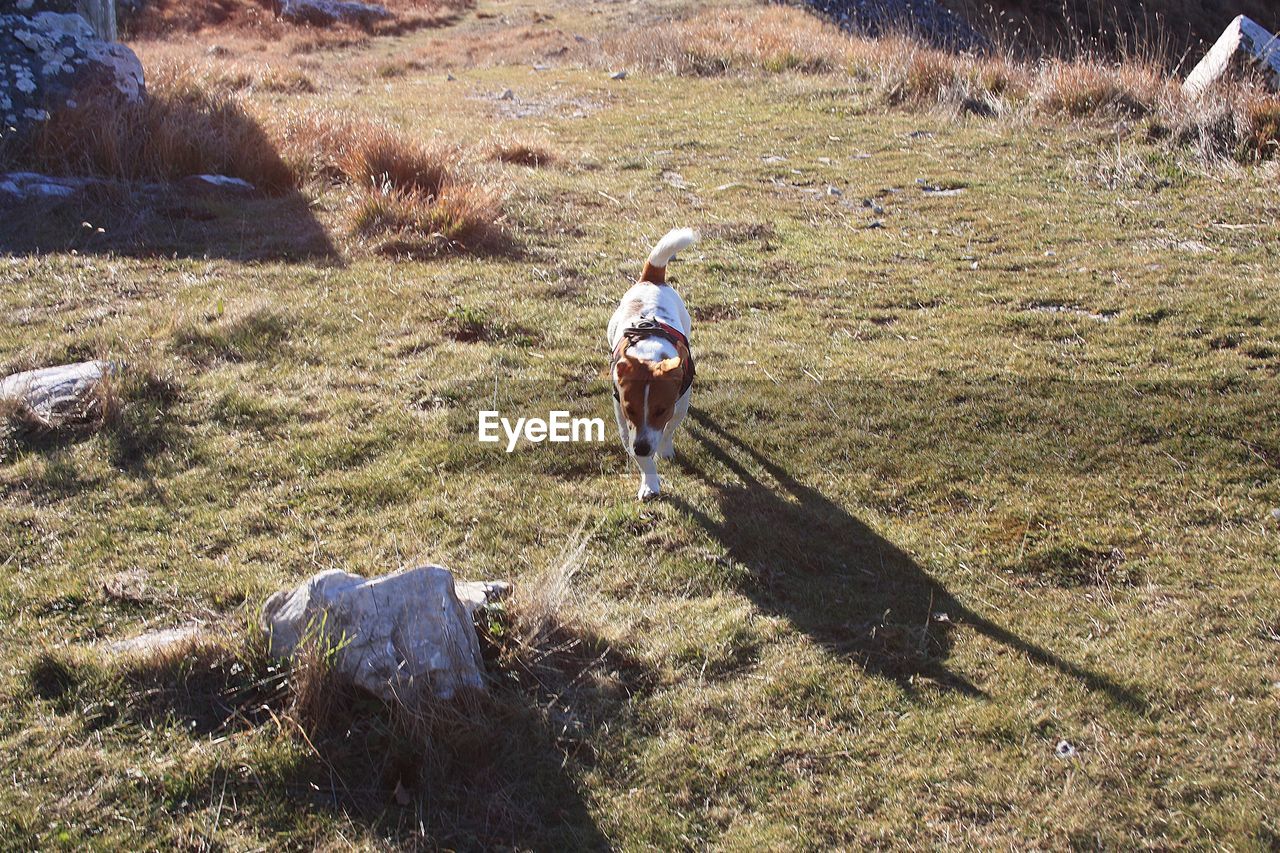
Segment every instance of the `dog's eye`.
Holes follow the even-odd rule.
[[[656,417],[661,417],[666,413],[667,409],[665,408],[659,408],[655,410],[654,415]]]

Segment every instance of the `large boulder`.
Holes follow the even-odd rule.
[[[116,23],[116,0],[9,0],[3,5],[11,5],[13,11],[26,16],[31,16],[41,12],[53,12],[61,14],[78,14],[90,24],[99,38],[113,42],[117,38]]]
[[[336,23],[344,23],[367,27],[380,21],[390,19],[392,15],[384,6],[348,0],[283,0],[280,12],[282,18],[293,23],[327,26]]]
[[[103,384],[114,368],[108,361],[89,361],[17,373],[0,380],[0,400],[16,408],[19,422],[48,429],[56,429],[94,423],[102,419],[105,396],[102,392]]]
[[[79,15],[45,11],[32,14],[0,14],[0,64],[5,70],[0,76],[0,118],[5,123],[0,133],[25,133],[61,109],[75,106],[87,98],[107,96],[129,102],[139,102],[145,94],[142,66],[134,53],[123,45],[100,39],[86,20]]]
[[[484,689],[483,664],[473,619],[476,610],[510,590],[507,584],[456,583],[451,572],[442,566],[425,565],[370,580],[338,569],[319,573],[292,590],[277,592],[263,605],[261,625],[269,635],[270,653],[279,658],[289,657],[305,641],[319,642],[322,649],[332,650],[335,673],[387,701],[414,702],[428,693],[440,699],[449,699],[466,689]]]
[[[1220,80],[1231,78],[1255,70],[1272,91],[1280,91],[1280,38],[1241,14],[1234,19],[1204,57],[1187,76],[1182,88],[1190,95],[1199,95]]]

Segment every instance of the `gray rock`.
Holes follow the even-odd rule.
[[[154,655],[188,645],[200,637],[204,627],[198,623],[190,623],[179,627],[149,631],[127,639],[107,644],[103,647],[108,654],[117,655]]]
[[[257,188],[251,183],[242,179],[223,175],[211,174],[189,175],[178,182],[179,187],[191,193],[199,195],[251,196],[257,192]]]
[[[294,589],[277,592],[263,605],[261,625],[269,633],[271,654],[281,658],[290,656],[303,640],[315,639],[334,652],[334,668],[339,675],[387,701],[413,702],[429,693],[440,699],[450,699],[463,689],[484,689],[483,665],[473,620],[476,610],[507,594],[508,584],[456,583],[449,569],[428,564],[370,580],[338,569],[316,574]]]
[[[55,113],[92,97],[109,97],[128,102],[140,102],[145,94],[143,70],[135,54],[126,46],[99,39],[85,19],[78,14],[62,14],[46,11],[30,15],[0,14],[0,61],[6,72],[0,76],[0,117],[4,128],[22,135]]]
[[[70,199],[80,196],[89,187],[103,182],[97,179],[76,177],[56,177],[30,172],[14,172],[0,174],[0,207],[13,206],[20,203]]]
[[[24,415],[44,427],[53,429],[91,421],[101,414],[102,396],[100,392],[103,382],[113,371],[112,364],[104,361],[90,361],[12,374],[0,381],[0,399],[15,402],[20,405]]]
[[[1220,80],[1237,76],[1244,70],[1257,70],[1272,91],[1280,91],[1280,38],[1241,14],[1231,22],[1205,56],[1189,73],[1183,85],[1184,91],[1191,95],[1198,95]]]
[[[280,17],[293,23],[327,26],[337,23],[345,23],[368,26],[380,21],[389,19],[394,16],[384,6],[346,0],[283,0],[280,12]]]

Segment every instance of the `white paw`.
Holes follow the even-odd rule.
[[[657,455],[659,459],[666,460],[674,459],[675,455],[674,445],[667,445],[658,449]]]
[[[651,486],[647,483],[642,483],[639,488],[638,495],[638,500],[645,501],[653,499],[659,495],[659,488],[657,484]]]

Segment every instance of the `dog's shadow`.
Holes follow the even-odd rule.
[[[704,410],[692,410],[687,432],[725,473],[706,471],[683,453],[676,464],[715,490],[721,522],[676,495],[666,498],[705,529],[733,559],[748,568],[752,577],[743,590],[761,609],[781,615],[823,647],[860,665],[868,673],[895,681],[906,693],[914,693],[924,678],[946,689],[974,696],[986,696],[981,689],[946,665],[958,628],[969,629],[1025,655],[1033,661],[1079,681],[1119,705],[1138,711],[1146,706],[1141,698],[1109,677],[1070,662],[1000,626],[963,604],[911,557],[820,492],[804,484],[720,424]]]

